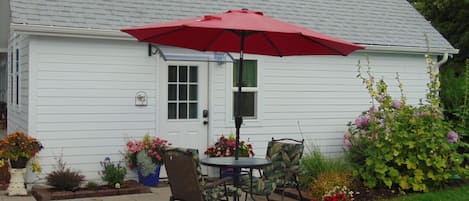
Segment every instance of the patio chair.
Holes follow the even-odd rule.
[[[304,140],[301,141],[288,138],[280,139],[273,139],[268,144],[266,158],[267,159],[272,161],[272,165],[265,167],[261,174],[261,178],[256,178],[250,179],[246,177],[243,177],[243,181],[242,190],[249,193],[251,189],[250,182],[252,182],[252,193],[258,195],[265,195],[269,200],[269,195],[278,188],[281,188],[282,194],[282,201],[284,198],[285,188],[294,185],[299,194],[300,200],[304,199],[303,198],[300,191],[297,177],[300,172],[300,160],[302,156],[304,148]]]
[[[210,183],[206,182],[201,173],[201,168],[199,162],[199,155],[197,149],[174,148],[166,150],[164,157],[165,166],[172,195],[171,194],[170,201],[178,200],[185,201],[219,200],[223,198],[227,200],[230,192],[234,193],[233,187],[226,186],[226,181],[228,181],[232,178],[225,178],[214,181]]]

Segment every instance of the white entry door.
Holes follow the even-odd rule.
[[[161,66],[159,76],[160,84],[159,126],[158,135],[168,140],[173,146],[177,147],[196,148],[202,156],[207,146],[208,136],[208,100],[208,66],[206,62],[167,62],[166,65]]]

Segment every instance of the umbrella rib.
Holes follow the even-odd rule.
[[[217,37],[209,43],[209,45],[205,47],[202,51],[206,51],[212,47],[222,36],[225,32],[226,31],[225,29],[218,35],[217,36]]]
[[[328,47],[330,46],[325,45],[320,42],[316,40],[311,39],[311,38],[306,36],[302,34],[300,34],[302,37],[309,41],[317,44],[325,48],[333,51],[334,52],[338,53],[340,55],[345,56],[347,55],[338,50],[334,48]]]
[[[156,35],[152,35],[152,36],[141,39],[140,41],[151,42],[148,40],[153,40],[163,36],[171,34],[182,30],[186,28],[185,26],[181,27],[180,27],[176,29],[169,31]]]
[[[266,33],[267,32],[262,32],[262,33],[268,42],[273,48],[277,53],[278,56],[283,57],[282,53],[280,51],[274,43]]]

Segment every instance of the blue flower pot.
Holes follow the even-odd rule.
[[[151,173],[146,176],[143,176],[140,166],[138,169],[138,175],[139,183],[143,184],[145,186],[150,186],[155,187],[159,185],[159,181],[160,171],[161,166],[157,166],[155,169],[154,173]]]

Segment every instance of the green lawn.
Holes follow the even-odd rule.
[[[449,189],[438,191],[426,193],[418,193],[410,194],[406,196],[402,196],[398,198],[382,200],[383,201],[469,201],[469,185],[465,185],[465,186],[458,187],[454,187]]]

